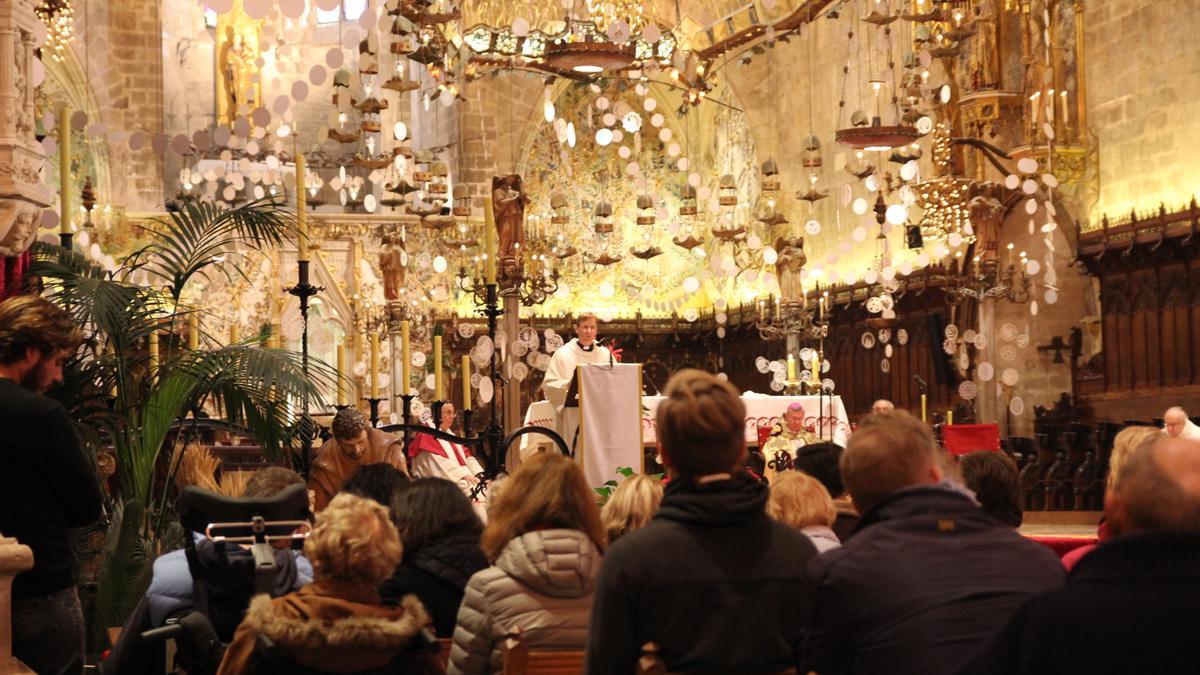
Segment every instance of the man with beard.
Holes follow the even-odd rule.
[[[42,394],[62,380],[62,363],[81,343],[81,332],[66,312],[38,296],[19,296],[0,302],[0,459],[0,532],[32,548],[35,567],[16,576],[12,588],[12,624],[13,654],[38,673],[77,673],[82,671],[84,652],[84,622],[75,586],[70,529],[93,523],[101,514],[102,495],[91,460],[85,455],[71,418],[60,403]]]
[[[408,474],[402,441],[371,426],[359,411],[352,407],[345,407],[336,414],[331,425],[332,437],[318,451],[310,472],[308,487],[312,495],[315,513],[323,510],[345,483],[357,473],[360,467],[377,463],[388,463],[403,473]]]

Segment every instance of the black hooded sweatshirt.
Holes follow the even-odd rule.
[[[644,643],[655,642],[670,672],[774,673],[796,666],[802,641],[802,606],[806,598],[805,565],[817,552],[802,533],[770,519],[765,513],[768,488],[742,473],[730,479],[701,484],[689,479],[675,479],[668,485],[659,511],[645,528],[622,537],[606,554],[595,592],[588,643],[587,672],[592,675],[633,673]]]

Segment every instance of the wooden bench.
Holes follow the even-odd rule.
[[[520,632],[516,631],[505,638],[503,645],[503,675],[574,675],[583,673],[586,654],[585,650],[542,650],[530,649],[527,643],[522,640]]]

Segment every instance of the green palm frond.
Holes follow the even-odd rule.
[[[279,209],[283,202],[280,196],[268,196],[226,211],[209,201],[185,200],[179,210],[169,214],[169,219],[157,221],[157,227],[149,231],[154,240],[130,257],[129,264],[140,268],[164,282],[167,292],[177,300],[189,281],[196,276],[206,277],[211,268],[219,264],[224,256],[234,254],[237,244],[256,248],[266,245],[277,246],[295,231],[293,215]],[[217,268],[226,275],[239,271],[238,266],[228,265]]]
[[[63,386],[55,392],[80,426],[85,442],[93,449],[110,447],[116,456],[120,482],[118,502],[125,505],[109,529],[109,546],[100,576],[97,603],[99,626],[121,625],[131,606],[129,590],[137,586],[136,579],[149,569],[147,553],[165,530],[171,486],[159,477],[160,454],[173,429],[192,410],[215,406],[229,422],[246,427],[267,453],[277,455],[294,443],[297,409],[303,410],[303,401],[320,406],[320,390],[329,389],[338,375],[326,364],[312,359],[306,372],[299,353],[261,348],[265,333],[217,350],[192,350],[181,347],[178,329],[186,315],[197,310],[180,304],[190,280],[215,273],[244,276],[235,257],[247,250],[278,245],[294,234],[293,219],[272,196],[227,211],[207,202],[191,201],[147,231],[149,242],[126,258],[115,272],[107,272],[74,250],[39,245],[29,274],[42,280],[46,297],[71,312],[85,332],[85,346],[66,363]],[[147,350],[148,336],[162,334],[159,369],[152,374]],[[154,287],[134,281],[144,276],[154,280]]]

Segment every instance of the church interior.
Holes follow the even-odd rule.
[[[85,439],[112,494],[160,509],[180,427],[205,421],[209,461],[228,480],[267,457],[306,455],[326,437],[335,410],[356,406],[374,427],[438,424],[434,402],[451,402],[460,436],[476,444],[491,473],[519,465],[531,440],[513,432],[532,424],[555,431],[568,446],[601,433],[598,423],[564,430],[562,403],[547,408],[556,351],[572,344],[580,314],[593,319],[610,365],[638,365],[623,423],[637,439],[619,460],[584,467],[596,488],[620,465],[656,470],[652,411],[672,374],[687,367],[707,371],[733,384],[748,403],[748,445],[761,446],[792,400],[804,402],[809,433],[842,443],[882,399],[928,423],[941,440],[1005,451],[1018,463],[1023,506],[1049,533],[1092,529],[1099,517],[1112,438],[1126,425],[1163,426],[1164,412],[1177,405],[1200,416],[1200,153],[1182,152],[1200,134],[1200,3],[1112,0],[0,0],[0,113],[0,298],[28,292],[29,279],[87,319],[85,355],[64,373],[66,406],[97,434]],[[95,561],[114,533],[97,527],[90,539]]]

